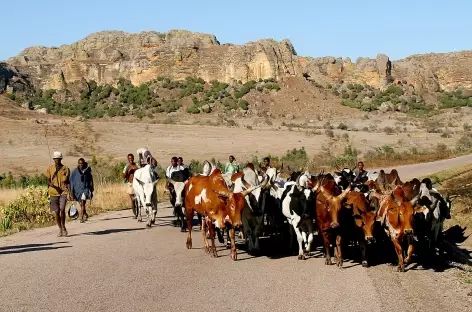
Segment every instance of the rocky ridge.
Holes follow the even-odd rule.
[[[336,58],[332,57],[314,58],[297,56],[295,49],[289,40],[276,41],[271,39],[265,39],[240,45],[221,44],[214,35],[180,30],[172,30],[166,33],[151,31],[130,34],[122,31],[106,31],[94,33],[70,45],[63,45],[59,47],[28,47],[18,55],[7,60],[0,71],[0,90],[5,90],[6,86],[16,82],[11,77],[27,77],[29,83],[40,89],[64,89],[85,81],[94,80],[99,84],[113,84],[119,78],[129,79],[133,84],[138,85],[161,76],[177,80],[182,80],[189,76],[200,77],[207,81],[216,80],[229,83],[272,78],[279,79],[292,76],[304,77],[323,85],[334,83],[355,83],[371,85],[376,88],[382,88],[391,82],[410,85],[419,93],[435,92],[441,90],[451,91],[459,88],[472,89],[472,51],[436,54],[414,55],[401,60],[392,62],[391,76],[386,78],[385,71],[388,56],[380,53],[375,59],[360,58],[353,62],[348,58]],[[17,89],[21,87],[17,84],[11,87]]]

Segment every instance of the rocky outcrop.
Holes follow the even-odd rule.
[[[8,60],[9,66],[26,75],[35,86],[44,89],[61,89],[93,80],[100,84],[111,83],[122,77],[128,79],[135,85],[163,76],[175,79],[183,79],[189,76],[199,76],[207,81],[217,80],[229,83],[236,81],[245,81],[272,78],[278,79],[288,76],[303,76],[325,85],[339,82],[368,84],[381,89],[391,82],[407,84],[417,92],[432,92],[440,90],[453,90],[459,87],[472,90],[472,51],[452,53],[416,55],[392,62],[391,77],[386,77],[386,64],[388,56],[380,53],[375,59],[360,58],[353,62],[348,58],[325,57],[321,58],[299,57],[290,41],[284,40],[279,42],[269,39],[260,40],[242,45],[220,44],[214,35],[198,33],[181,30],[172,30],[166,33],[146,32],[132,34],[119,31],[109,31],[94,33],[75,43],[58,47],[33,47],[25,49],[19,55]],[[0,91],[3,82],[0,73]]]
[[[225,82],[254,80],[270,78],[279,78],[285,75],[295,75],[298,71],[295,51],[291,43],[287,40],[279,42],[270,39],[251,42],[244,45],[220,45],[215,36],[178,30],[174,30],[167,33],[147,32],[132,34],[116,31],[95,33],[71,45],[65,45],[57,48],[35,47],[27,48],[17,56],[9,59],[8,63],[17,67],[30,76],[35,85],[43,89],[61,89],[69,84],[84,80],[95,80],[98,84],[111,83],[121,77],[128,79],[135,85],[163,76],[175,79],[183,79],[189,76],[197,76],[209,81],[214,79]]]
[[[27,77],[26,77],[15,68],[5,63],[0,63],[0,94],[6,91],[11,92],[16,92],[31,93],[33,92],[33,88],[30,84]]]
[[[472,51],[462,51],[464,52],[450,53],[417,55],[411,56],[401,60],[392,62],[392,66],[391,77],[387,77],[385,72],[388,56],[384,54],[379,54],[375,59],[361,58],[357,59],[356,63],[352,63],[350,59],[335,58],[331,57],[315,58],[300,58],[302,70],[310,75],[311,79],[326,84],[336,82],[358,83],[371,85],[381,89],[389,82],[387,78],[391,78],[396,83],[407,84],[412,86],[419,92],[435,92],[441,90],[450,91],[459,88],[472,89]]]

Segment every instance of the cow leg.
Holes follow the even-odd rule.
[[[202,224],[202,231],[201,231],[204,244],[204,248],[206,253],[210,253],[209,246],[206,235],[207,229],[207,227],[212,225],[211,222],[208,217],[205,216],[205,219],[203,223]]]
[[[342,237],[341,235],[337,235],[336,240],[336,244],[337,262],[337,266],[341,268],[343,265],[342,247]]]
[[[327,234],[322,231],[321,232],[322,236],[324,245],[325,247],[326,255],[325,265],[332,265],[331,257],[330,252],[330,244],[329,239],[327,235]]]
[[[301,232],[299,228],[295,226],[295,224],[294,223],[293,227],[296,234],[299,247],[298,260],[304,260],[306,259],[304,254],[303,251],[303,237]]]
[[[312,223],[310,219],[308,223],[307,221],[308,234],[309,232],[306,247],[306,255],[309,256],[311,255],[311,245],[313,241],[314,237],[313,236],[313,232]]]
[[[231,230],[232,229],[233,231],[234,232],[234,227],[231,227],[231,229],[227,228],[226,231],[227,238],[226,243],[226,247],[227,249],[231,249],[232,248],[231,241],[230,232]],[[234,236],[234,234],[233,232],[233,234]]]
[[[366,243],[364,239],[360,239],[359,244],[361,250],[362,256],[362,266],[364,267],[368,267],[367,252]]]
[[[151,227],[152,217],[152,207],[150,206],[146,206],[146,214],[147,220],[146,225],[149,229]]]
[[[220,228],[216,227],[215,226],[215,230],[218,238],[219,243],[224,244],[224,228],[222,231]],[[223,231],[223,234],[222,232]]]
[[[411,236],[409,236],[408,239],[408,244],[409,244],[407,252],[407,256],[404,261],[406,263],[404,264],[409,264],[411,261],[412,255],[414,251],[413,237]]]
[[[202,214],[201,214],[197,212],[197,218],[200,224],[200,230],[202,231],[203,222],[202,221]],[[193,219],[193,214],[192,212],[192,218],[190,219]],[[187,217],[188,219],[188,214]]]
[[[217,258],[217,255],[215,243],[215,227],[210,221],[209,228],[210,238],[211,242],[211,246],[209,250],[210,255],[215,258]]]
[[[236,259],[237,261],[237,252],[235,242],[235,230],[233,226],[229,229],[229,236],[231,247],[231,259],[235,261]]]
[[[193,219],[193,209],[191,208],[186,208],[187,220],[187,226],[188,232],[186,245],[187,249],[191,249],[192,247],[192,240],[191,235],[192,229],[193,223],[192,225]]]
[[[393,240],[393,243],[397,254],[398,260],[398,270],[399,272],[403,272],[405,271],[403,259],[402,248],[400,243],[399,242],[399,237],[395,237]]]
[[[157,213],[157,201],[158,203],[157,195],[157,191],[156,188],[152,194],[151,199],[152,205],[152,209],[151,224],[155,224],[156,217]]]

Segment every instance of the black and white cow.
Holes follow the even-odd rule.
[[[287,219],[289,223],[293,228],[296,235],[299,247],[298,260],[306,259],[305,255],[309,255],[311,251],[311,245],[313,241],[313,220],[315,216],[315,205],[316,195],[308,186],[311,177],[307,172],[298,177],[297,182],[293,183],[287,182],[285,190],[281,196],[282,206],[282,213]],[[306,246],[304,254],[303,250],[303,242]]]
[[[185,209],[184,205],[185,201],[185,185],[190,177],[190,174],[188,168],[184,168],[184,170],[174,171],[171,176],[169,182],[172,186],[170,190],[171,194],[171,204],[175,210],[173,212],[175,217],[177,218],[177,223],[181,228],[181,232],[185,232],[186,230]]]
[[[452,200],[449,196],[443,197],[436,189],[432,187],[432,181],[428,178],[421,180],[418,204],[426,208],[415,214],[415,225],[418,229],[417,235],[423,236],[418,239],[425,238],[428,242],[428,253],[432,253],[433,257],[439,256],[439,259],[441,259],[443,252],[442,240],[443,224],[446,219],[450,219],[451,217],[450,213]]]

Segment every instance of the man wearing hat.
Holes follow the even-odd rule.
[[[50,165],[46,171],[46,175],[48,179],[48,193],[50,200],[50,205],[51,211],[55,212],[57,224],[60,230],[58,236],[59,237],[68,235],[65,225],[66,213],[65,209],[67,200],[70,199],[70,169],[62,164],[62,152],[54,151],[53,156],[54,164]]]

